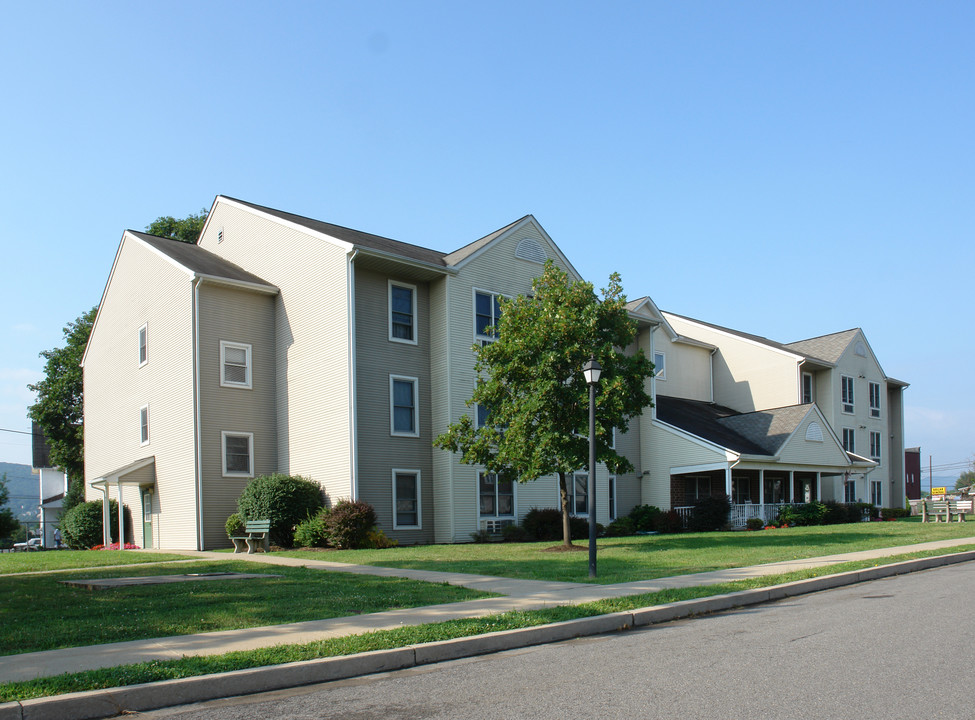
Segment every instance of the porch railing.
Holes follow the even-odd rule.
[[[776,522],[781,508],[792,505],[797,505],[801,503],[774,503],[758,504],[747,503],[743,504],[731,504],[730,523],[732,527],[745,527],[749,518],[761,518],[766,525]],[[686,506],[673,508],[681,518],[686,526],[691,516],[693,507]]]

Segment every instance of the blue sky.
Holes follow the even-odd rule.
[[[287,2],[39,2],[7,4],[0,29],[2,173],[3,316],[0,320],[0,429],[27,431],[28,384],[42,377],[39,351],[62,344],[62,326],[98,302],[124,228],[142,229],[158,216],[195,213],[224,194],[440,250],[452,250],[531,212],[585,276],[600,286],[617,269],[630,298],[650,295],[661,308],[786,342],[862,326],[887,375],[912,383],[906,394],[906,440],[937,466],[968,460],[975,453],[973,391],[964,379],[975,352],[970,308],[975,171],[974,6],[971,2],[637,2]],[[29,437],[0,431],[0,461],[29,463]]]

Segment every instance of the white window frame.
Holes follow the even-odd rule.
[[[882,444],[881,433],[876,431],[871,431],[869,435],[870,437],[870,458],[879,464],[882,456]]]
[[[418,401],[419,397],[419,380],[415,377],[396,375],[389,375],[389,382],[390,424],[390,432],[391,436],[400,437],[419,437],[419,428],[420,420],[419,405]],[[394,391],[396,382],[408,382],[412,384],[413,392],[413,422],[414,430],[411,432],[397,431],[395,424],[395,395]]]
[[[392,484],[392,496],[393,530],[407,529],[411,530],[422,529],[422,503],[421,496],[422,492],[421,473],[420,469],[398,468],[393,468],[391,472]],[[405,524],[398,522],[397,501],[397,479],[399,475],[411,475],[415,476],[416,498],[415,496],[416,510],[416,524]]]
[[[871,382],[869,384],[869,398],[870,416],[873,418],[881,418],[881,387],[879,383]]]
[[[220,386],[244,389],[252,389],[253,381],[252,358],[252,347],[250,344],[220,340]],[[241,349],[245,351],[245,372],[246,380],[242,382],[229,381],[226,377],[226,351],[228,348],[237,349]]]
[[[417,345],[418,327],[417,304],[417,289],[416,285],[389,279],[388,284],[387,296],[388,304],[388,341],[406,344]],[[411,312],[410,310],[412,339],[395,337],[393,330],[394,323],[393,318],[393,287],[410,290],[411,296]]]
[[[842,412],[846,414],[855,414],[855,400],[854,377],[841,374],[841,398]]]
[[[502,519],[500,520],[517,518],[517,482],[511,481],[512,490],[511,494],[512,500],[512,512],[508,514],[501,514],[499,511],[499,487],[500,483],[497,473],[493,473],[485,470],[479,470],[476,474],[475,480],[477,484],[476,486],[477,508],[478,520],[484,519],[493,520]],[[481,482],[484,475],[494,475],[494,498],[495,514],[484,514],[481,510]]]
[[[878,507],[883,507],[883,482],[878,480],[870,480],[871,489],[871,500],[872,504]]]
[[[610,475],[608,479],[608,501],[609,519],[612,521],[617,519],[617,492],[616,475]]]
[[[856,444],[855,440],[856,434],[855,429],[843,427],[842,430],[842,443],[843,447],[846,452],[856,453]]]
[[[498,314],[494,317],[494,313],[497,301],[501,298],[507,298],[504,294],[478,288],[472,288],[472,312],[473,330],[475,341],[485,342],[489,343],[497,340],[497,336],[478,333],[477,327],[477,297],[479,294],[491,296],[492,300],[492,321],[491,325],[496,327],[497,322],[500,320],[500,309],[498,309]]]
[[[570,509],[569,515],[580,517],[587,517],[589,512],[589,505],[588,480],[589,472],[586,470],[572,472],[570,486],[568,489],[568,494]],[[586,479],[586,506],[584,510],[580,511],[576,510],[576,485],[577,479],[583,475]]]
[[[850,479],[844,481],[844,503],[852,503],[857,502],[856,493],[856,484],[854,480]]]
[[[139,332],[139,368],[144,367],[148,362],[148,332],[147,328],[148,324],[147,322],[140,327]]]
[[[813,374],[804,371],[801,376],[800,398],[801,404],[808,404],[813,403],[815,399],[814,391]],[[808,385],[808,395],[807,392],[807,383]]]
[[[654,378],[665,381],[666,379],[666,353],[655,350],[653,354],[654,372]],[[658,363],[658,357],[662,359]]]
[[[227,477],[254,477],[254,434],[250,432],[226,431],[221,431],[222,476]],[[249,470],[247,472],[233,471],[229,471],[227,467],[227,439],[230,437],[246,437],[248,441]]]
[[[149,405],[147,404],[140,407],[140,446],[146,446],[150,444],[149,410]]]

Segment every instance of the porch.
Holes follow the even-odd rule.
[[[705,469],[695,472],[671,475],[671,506],[686,522],[690,517],[694,504],[708,497],[729,497],[731,501],[731,511],[729,521],[732,527],[745,527],[749,518],[760,518],[767,524],[775,523],[782,507],[808,503],[822,498],[822,481],[824,474],[820,472],[792,470],[741,469],[724,467],[719,469]]]

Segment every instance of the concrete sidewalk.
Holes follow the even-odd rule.
[[[511,610],[529,610],[561,605],[570,605],[667,589],[708,585],[860,560],[866,560],[919,551],[944,549],[973,543],[972,537],[949,540],[694,574],[609,585],[523,580],[467,574],[353,565],[306,558],[293,558],[259,554],[230,556],[225,553],[179,552],[193,558],[226,560],[232,557],[270,565],[304,566],[309,568],[452,584],[498,594],[498,597],[323,620],[278,625],[29,653],[0,657],[0,683],[24,680],[92,669],[199,655],[213,655],[285,644],[296,644],[373,631],[457,619],[487,616]]]

